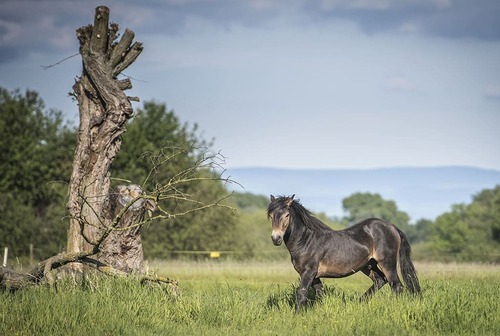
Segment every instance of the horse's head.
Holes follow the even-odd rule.
[[[268,216],[272,222],[272,235],[271,237],[274,245],[278,246],[282,244],[285,234],[290,223],[290,207],[293,203],[293,199],[295,195],[293,195],[290,197],[282,197],[276,198],[272,195],[270,196],[271,202],[268,208]]]

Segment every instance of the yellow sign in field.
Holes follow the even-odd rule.
[[[220,258],[220,252],[218,251],[211,251],[210,254],[210,258]]]

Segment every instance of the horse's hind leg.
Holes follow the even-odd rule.
[[[394,257],[387,258],[378,262],[379,267],[385,276],[386,280],[389,284],[393,292],[397,294],[401,293],[403,289],[401,282],[398,275],[396,265],[397,267],[397,258],[394,254]]]
[[[312,286],[315,291],[315,297],[318,298],[322,296],[323,294],[323,285],[320,279],[319,278],[315,278],[312,283]]]
[[[377,291],[383,286],[387,283],[386,277],[378,267],[375,261],[371,262],[361,270],[367,276],[373,281],[373,285],[366,291],[360,299],[362,301],[366,301]]]

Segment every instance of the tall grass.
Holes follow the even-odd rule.
[[[358,297],[370,286],[370,280],[362,275],[326,281],[326,293],[321,299],[311,302],[302,314],[294,315],[293,308],[298,277],[289,263],[258,263],[240,264],[232,262],[171,262],[151,264],[149,269],[180,280],[180,292],[175,293],[168,287],[142,286],[133,279],[118,279],[89,277],[82,283],[66,280],[58,285],[57,290],[43,287],[31,288],[19,293],[0,293],[0,335],[272,335],[325,335],[329,334],[354,335],[472,335],[500,335],[500,267],[484,265],[438,264],[417,264],[424,293],[420,299],[409,295],[394,296],[387,285],[368,302],[358,303]]]

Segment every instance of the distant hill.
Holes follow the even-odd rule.
[[[366,192],[377,193],[387,200],[394,200],[400,210],[407,212],[410,216],[413,222],[421,218],[433,219],[443,213],[450,210],[453,204],[462,203],[469,203],[474,195],[484,189],[490,189],[500,184],[500,171],[468,167],[406,168],[390,168],[359,170],[331,170],[260,168],[248,168],[231,168],[225,173],[242,185],[244,189],[235,185],[231,186],[234,190],[266,195],[288,195],[295,194],[304,206],[315,212],[324,212],[331,216],[340,217],[344,215],[341,203],[342,199],[356,192]]]

